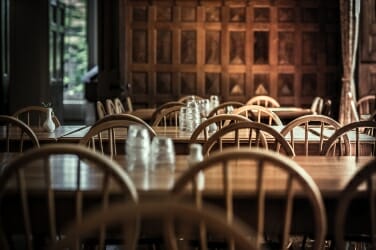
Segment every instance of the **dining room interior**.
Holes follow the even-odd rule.
[[[50,103],[61,120],[71,123],[91,123],[95,117],[95,102],[118,97],[124,102],[129,96],[134,108],[155,108],[166,102],[176,100],[183,95],[199,95],[207,98],[211,95],[218,95],[223,101],[236,101],[245,102],[255,95],[267,95],[276,99],[284,106],[310,107],[314,98],[318,96],[331,101],[331,115],[339,120],[340,107],[345,103],[344,86],[350,85],[354,101],[375,93],[374,66],[375,61],[373,28],[374,22],[374,1],[360,1],[360,12],[351,28],[341,26],[340,1],[214,1],[126,1],[122,0],[102,1],[98,0],[86,1],[14,1],[3,0],[1,6],[1,101],[1,114],[11,114],[22,107]],[[353,82],[344,85],[346,69],[344,62],[345,54],[353,57]],[[355,49],[357,53],[345,53],[344,38],[352,41],[348,48]],[[351,38],[341,30],[357,30]],[[86,112],[86,104],[91,107],[91,112]],[[73,43],[74,39],[82,42]]]
[[[376,249],[376,209],[374,205],[376,164],[376,0],[74,0],[0,0],[0,249],[297,249]]]

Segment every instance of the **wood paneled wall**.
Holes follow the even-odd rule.
[[[123,6],[124,37],[125,47],[123,55],[124,62],[125,81],[132,84],[131,95],[136,107],[152,107],[171,100],[175,100],[184,95],[195,94],[206,97],[214,94],[220,96],[222,101],[229,100],[245,101],[255,95],[265,94],[274,97],[283,105],[309,106],[316,95],[337,99],[340,92],[340,71],[341,67],[340,44],[339,13],[338,1],[312,0],[214,1],[152,1],[128,0]]]
[[[358,97],[360,97],[371,94],[376,94],[376,0],[362,0],[362,19],[360,25],[360,43],[359,47],[360,51],[360,59],[358,87]]]

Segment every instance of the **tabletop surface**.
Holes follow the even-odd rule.
[[[359,157],[357,161],[354,157],[349,156],[335,157],[313,156],[296,156],[291,158],[302,167],[315,181],[324,197],[336,197],[348,181],[358,169],[366,163],[375,158],[371,157]],[[159,169],[152,171],[146,171],[143,169],[136,169],[132,171],[127,171],[141,195],[166,195],[176,181],[188,167],[187,155],[176,155],[176,168],[174,172],[164,169]],[[68,155],[56,157],[53,161],[55,166],[52,172],[54,186],[57,190],[66,191],[71,191],[75,190],[75,181],[76,169],[72,166],[75,161],[75,157]],[[233,173],[235,194],[240,195],[255,195],[255,178],[256,174],[248,169],[255,169],[256,163],[232,163],[234,171]],[[286,176],[279,171],[267,168],[264,175],[265,187],[274,195],[281,195],[285,187]],[[83,188],[90,192],[100,192],[101,175],[89,167],[81,167]],[[213,170],[205,174],[205,192],[213,194],[218,194],[222,183],[220,171]],[[31,176],[29,185],[37,187],[41,186],[44,180],[40,164],[35,163],[25,174]],[[12,158],[17,157],[18,153],[0,153],[0,162],[1,170]],[[126,169],[126,156],[122,155],[118,155],[115,159],[122,168]]]
[[[31,128],[36,135],[38,139],[40,142],[47,141],[56,141],[60,138],[62,137],[81,130],[88,126],[86,125],[62,125],[58,127],[52,132],[48,132],[44,131],[42,127],[36,127],[32,126]],[[11,128],[10,133],[10,138],[15,137],[15,138],[19,138],[20,130],[18,129]],[[4,126],[0,126],[0,139],[6,137],[6,130]]]

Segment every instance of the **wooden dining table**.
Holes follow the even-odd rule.
[[[191,133],[183,131],[180,131],[178,127],[168,126],[153,126],[154,131],[155,131],[157,136],[163,136],[168,137],[172,139],[174,143],[175,151],[178,154],[189,154],[189,148]],[[69,134],[59,138],[59,142],[72,143],[78,143],[89,130],[91,128],[89,127],[77,131]],[[126,135],[126,130],[117,130],[115,134],[119,148],[123,148],[124,146]],[[304,129],[298,127],[294,129],[296,137],[296,142],[302,146],[305,138],[304,135]],[[309,133],[309,140],[312,142],[319,142],[319,137],[313,133]],[[228,142],[233,141],[233,134],[229,134],[224,138],[224,142]],[[197,139],[197,143],[204,144],[205,140],[203,135],[200,135]],[[284,126],[273,126],[274,129],[278,131],[278,132],[282,130]],[[244,140],[248,139],[248,134],[243,133],[240,137],[244,137]],[[102,140],[106,140],[107,136],[106,134],[102,134]],[[297,149],[299,151],[299,145]],[[305,150],[300,150],[303,152]]]
[[[53,142],[57,142],[60,138],[76,132],[88,127],[87,125],[62,125],[58,127],[52,132],[45,131],[42,127],[32,126],[31,127],[31,128],[37,137],[39,142],[42,144],[45,143]],[[19,138],[20,136],[20,130],[18,129],[11,128],[10,131],[10,136],[9,134],[10,139],[15,138]],[[4,126],[0,126],[0,140],[6,138],[6,129]]]
[[[155,126],[152,127],[158,136],[165,136],[170,138],[174,141],[175,150],[177,154],[189,154],[190,133],[184,131],[180,131],[178,127],[168,126]],[[305,151],[304,147],[305,139],[304,128],[300,127],[296,127],[293,129],[294,133],[294,150],[296,155],[304,155]],[[309,150],[311,155],[321,155],[320,142],[320,138],[315,128],[311,131],[309,131],[308,136]],[[83,136],[90,130],[90,126],[85,128],[61,137],[59,138],[58,142],[74,143],[78,143]],[[116,136],[118,139],[118,144],[121,144],[120,148],[123,148],[124,146],[126,135],[126,130],[120,130],[116,132]],[[361,137],[361,142],[375,142],[375,137],[365,135]],[[233,139],[232,133],[224,137],[224,141],[226,144],[226,140],[230,143]],[[240,131],[240,137],[247,141],[248,138],[248,133]],[[280,132],[284,127],[284,125],[275,125],[271,127],[273,127],[276,131]],[[205,140],[202,134],[197,139],[197,143],[203,144]],[[291,140],[289,135],[287,135],[285,140],[289,141]],[[103,140],[106,140],[106,136],[105,133],[102,137]],[[267,140],[274,142],[271,138],[267,136]],[[333,132],[325,132],[329,134]]]
[[[285,124],[290,121],[296,118],[301,116],[314,114],[314,113],[311,109],[307,108],[293,107],[269,107],[268,109],[272,111],[278,115],[278,116],[283,122]]]
[[[271,108],[267,108],[272,111],[278,115],[278,116],[284,123],[285,124],[290,121],[298,117],[305,115],[309,115],[314,113],[311,109],[307,108],[295,107],[269,107]],[[151,124],[154,121],[151,121],[152,115],[156,109],[157,108],[140,108],[142,109],[137,109],[131,112],[127,112],[138,117]]]
[[[374,159],[373,157],[361,157],[357,159],[351,156],[337,157],[311,156],[296,156],[292,159],[297,163],[311,176],[318,187],[324,200],[327,218],[329,236],[333,233],[335,211],[339,195],[346,184],[356,171],[366,163]],[[130,176],[140,196],[140,201],[148,199],[156,199],[162,201],[169,198],[170,191],[176,181],[188,167],[187,156],[183,155],[176,155],[176,170],[172,172],[162,168],[154,171],[146,171],[142,169],[136,169],[132,171],[127,171],[126,164],[126,156],[118,155],[115,159]],[[233,183],[234,206],[236,215],[253,225],[256,221],[255,215],[257,210],[255,183],[255,175],[245,171],[253,166],[247,164],[246,168],[234,166],[235,171],[232,175]],[[56,203],[59,204],[58,210],[65,214],[59,216],[65,220],[74,216],[73,201],[68,199],[74,196],[76,188],[74,172],[70,163],[73,156],[60,156],[51,172],[53,181],[52,186],[55,192]],[[273,233],[283,220],[282,216],[284,209],[284,193],[286,176],[275,170],[265,169],[264,180],[267,198],[266,222],[265,231]],[[292,233],[313,233],[313,227],[310,222],[311,214],[310,205],[297,187],[293,216]],[[101,176],[91,168],[81,167],[82,188],[85,199],[84,204],[88,204],[101,196]],[[203,187],[206,201],[221,205],[221,188],[222,183],[219,172],[206,173]],[[36,166],[24,172],[26,178],[30,177],[28,182],[30,199],[40,202],[41,196],[45,195],[41,189],[44,178],[41,167]],[[20,220],[21,215],[17,213],[12,201],[18,200],[14,179],[7,188],[8,193],[7,200],[3,204],[2,211],[7,214],[5,223],[14,223]],[[355,211],[351,211],[351,216],[356,218],[358,227],[354,226],[351,230],[355,232],[362,232],[361,221],[366,222],[368,217]],[[14,157],[18,157],[16,153],[0,153],[0,170]],[[109,191],[115,197],[120,195],[120,190],[112,186]],[[187,188],[185,196],[191,195],[191,191]],[[41,213],[42,209],[35,209],[34,212]]]

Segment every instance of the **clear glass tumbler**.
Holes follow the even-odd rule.
[[[150,169],[153,170],[157,171],[162,170],[167,170],[171,172],[175,171],[175,154],[174,145],[172,139],[168,137],[160,136],[155,136],[152,141],[151,145],[150,164]]]
[[[141,125],[131,124],[128,129],[127,137],[126,142],[127,167],[130,172],[136,168],[141,168],[147,170],[149,165],[150,139],[149,130],[148,132],[147,128]]]

